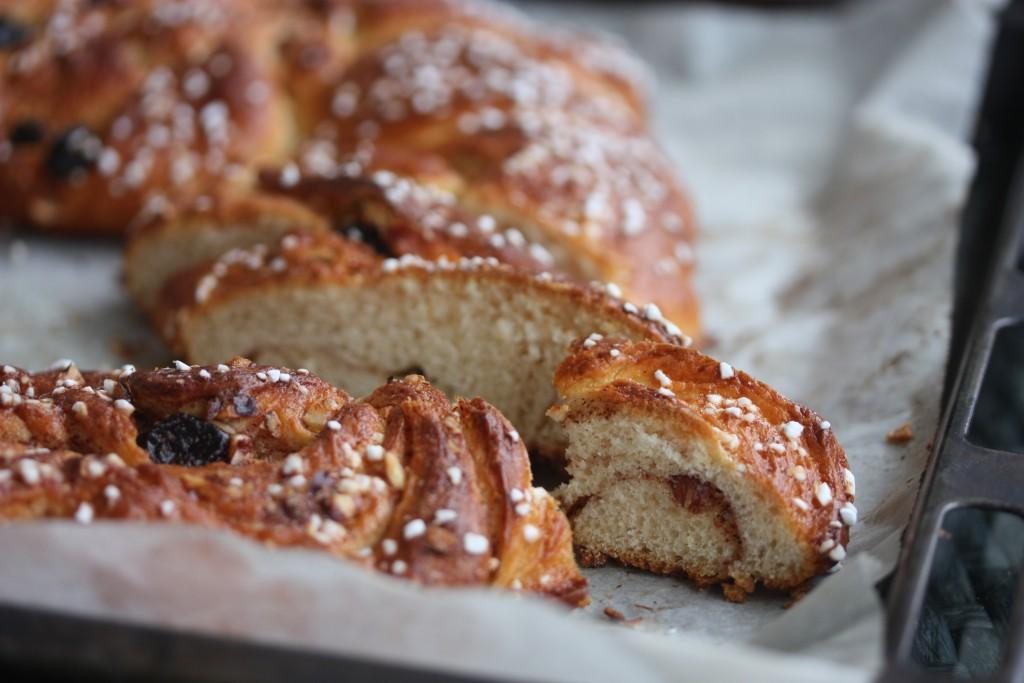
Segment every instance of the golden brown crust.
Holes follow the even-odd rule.
[[[483,131],[473,138],[456,138],[445,152],[455,166],[466,169],[464,204],[502,217],[504,222],[521,226],[525,232],[544,236],[543,241],[555,255],[555,265],[572,276],[618,283],[629,298],[655,301],[669,318],[696,337],[699,333],[699,310],[689,281],[694,262],[692,246],[696,231],[690,204],[676,181],[668,161],[647,137],[615,132],[563,111],[510,113],[503,126]]]
[[[83,375],[72,366],[60,373],[34,376],[12,367],[4,376],[19,384],[0,410],[0,520],[72,517],[84,524],[100,518],[185,522],[229,530],[272,545],[319,548],[364,565],[430,585],[490,585],[547,594],[577,605],[585,601],[585,583],[573,560],[568,523],[546,492],[531,489],[528,456],[508,422],[492,407],[479,400],[452,403],[418,376],[392,382],[359,403],[305,371],[254,365],[237,358],[228,365],[205,367],[180,366],[149,371]],[[155,460],[182,446],[154,440],[168,437],[157,431],[182,415],[194,417],[198,429],[232,435],[229,444],[200,464],[188,459],[201,455],[198,445],[165,463]],[[47,424],[26,420],[26,407],[47,406]],[[30,387],[40,391],[30,398],[22,392]]]
[[[370,244],[383,257],[396,257],[409,254],[433,261],[444,258],[450,261],[473,257],[494,258],[528,272],[537,273],[549,271],[554,264],[551,254],[539,243],[528,242],[519,230],[498,229],[496,221],[465,209],[459,205],[454,191],[462,180],[435,156],[397,153],[376,154],[366,165],[356,164],[352,177],[341,173],[331,177],[303,176],[297,181],[284,182],[284,172],[262,172],[261,183],[264,188],[293,198],[327,217],[336,230],[350,239]],[[405,174],[391,170],[404,167]]]
[[[0,13],[13,19],[26,39],[0,52],[0,179],[0,216],[49,230],[97,233],[121,233],[135,220],[201,197],[206,187],[223,182],[245,181],[245,166],[278,160],[291,138],[284,98],[275,95],[272,32],[274,22],[259,4],[227,1],[170,3],[160,1],[93,3],[82,1],[67,3],[4,3]]]
[[[668,317],[695,336],[699,330],[697,302],[690,286],[694,229],[691,206],[666,159],[647,134],[643,69],[612,42],[533,24],[513,10],[469,0],[213,0],[128,0],[21,3],[0,2],[11,45],[0,46],[0,217],[54,231],[116,234],[149,223],[191,223],[222,195],[257,190],[256,170],[267,166],[290,179],[283,190],[316,203],[320,191],[331,195],[325,217],[340,228],[350,215],[381,214],[391,255],[493,256],[530,271],[551,270],[581,281],[617,282],[630,298],[656,301]],[[403,185],[443,190],[442,201],[410,206]],[[290,191],[294,173],[339,181]],[[376,172],[389,172],[393,181],[367,189]],[[277,221],[288,220],[287,207],[266,206]]]
[[[521,108],[537,110],[566,110],[604,126],[627,131],[644,129],[643,112],[601,73],[578,64],[569,51],[555,49],[542,38],[528,37],[498,25],[481,22],[447,21],[433,26],[420,25],[384,43],[364,49],[328,88],[322,88],[316,101],[304,103],[304,113],[318,123],[315,133],[349,147],[362,140],[376,140],[428,148],[436,146],[438,141],[473,133],[475,126],[489,127],[489,118]]]
[[[129,464],[149,462],[150,458],[135,440],[139,432],[174,414],[186,414],[210,423],[230,436],[226,458],[238,465],[257,459],[280,458],[307,445],[322,429],[329,416],[350,400],[346,393],[305,372],[292,374],[254,366],[247,360],[238,358],[211,368],[200,368],[176,362],[175,366],[138,374],[131,365],[109,373],[80,372],[75,365],[32,375],[14,367],[0,377],[14,380],[0,402],[0,442],[69,450],[87,453],[115,453]]]
[[[259,296],[261,292],[294,287],[361,287],[383,278],[411,278],[496,279],[514,283],[517,287],[534,290],[539,298],[551,296],[569,298],[575,306],[596,310],[637,330],[638,335],[683,344],[691,343],[675,325],[665,320],[656,306],[638,307],[615,296],[602,286],[582,287],[544,273],[535,276],[501,264],[497,260],[480,258],[433,262],[406,255],[400,259],[384,259],[365,246],[329,233],[286,235],[276,249],[271,250],[262,245],[249,250],[235,250],[218,260],[172,278],[165,289],[156,313],[159,328],[172,348],[181,351],[188,347],[179,335],[189,317],[240,296]]]
[[[647,138],[605,129],[581,117],[546,111],[521,112],[513,109],[469,134],[462,130],[466,117],[440,120],[428,126],[429,145],[402,141],[394,134],[376,140],[371,152],[342,155],[334,143],[311,141],[297,163],[261,175],[262,188],[287,194],[320,211],[339,230],[356,223],[377,232],[390,255],[414,254],[427,259],[490,256],[532,272],[553,271],[583,283],[594,280],[618,283],[629,298],[655,301],[669,318],[693,335],[699,330],[699,307],[689,283],[693,268],[694,221],[689,203],[674,179],[669,163]]]
[[[601,87],[614,91],[637,112],[643,112],[651,77],[645,66],[619,43],[609,38],[546,26],[542,28],[509,6],[487,0],[337,0],[330,2],[313,4],[318,15],[312,23],[319,28],[327,24],[338,28],[333,31],[307,30],[300,41],[314,54],[307,52],[300,61],[306,70],[306,78],[316,77],[322,82],[330,82],[360,54],[377,52],[409,33],[429,35],[445,29],[468,31],[485,29],[497,38],[513,42],[517,50],[522,50],[537,59],[548,60],[577,70],[584,78],[600,81]],[[353,38],[357,48],[349,48],[342,36]]]
[[[573,352],[555,372],[555,385],[565,403],[551,409],[550,414],[563,422],[588,419],[603,414],[623,415],[641,421],[655,420],[669,430],[677,429],[681,442],[697,436],[731,463],[733,468],[749,480],[776,509],[783,510],[792,535],[801,540],[807,551],[803,570],[791,576],[759,581],[772,588],[793,589],[843,558],[851,524],[856,520],[854,479],[844,453],[828,422],[812,411],[789,400],[770,387],[743,372],[692,349],[666,344],[591,338],[575,342]],[[647,557],[619,557],[630,564],[668,573],[680,570],[673,567],[653,566]],[[715,504],[713,494],[706,498],[721,515],[728,505]]]
[[[308,445],[323,428],[329,417],[350,400],[345,392],[304,371],[292,373],[253,365],[244,359],[236,358],[228,363],[209,369],[177,367],[133,374],[120,380],[127,397],[138,411],[137,422],[153,422],[182,412],[213,424],[230,435],[229,455],[231,463],[240,464],[255,459],[281,458]]]
[[[315,195],[328,195],[327,214],[337,226],[353,215],[383,215],[374,225],[383,232],[394,255],[413,253],[428,259],[453,248],[463,256],[496,256],[516,265],[551,270],[584,282],[595,279],[617,282],[631,298],[656,300],[668,317],[694,335],[699,328],[697,304],[688,282],[693,263],[694,222],[691,208],[667,160],[645,134],[642,112],[601,70],[580,69],[568,55],[580,56],[574,49],[558,50],[541,38],[525,40],[499,23],[487,27],[463,19],[400,37],[366,51],[321,94],[321,101],[303,108],[318,111],[316,133],[288,173],[268,175],[265,179],[292,176],[288,184],[270,183],[278,189],[325,206]],[[411,167],[392,152],[405,149],[406,156],[427,155],[447,173]],[[350,198],[339,207],[338,196]],[[352,209],[369,202],[367,210]]]

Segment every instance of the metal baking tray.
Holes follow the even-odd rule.
[[[1024,1],[1016,0],[1004,9],[976,131],[979,166],[963,221],[952,346],[945,390],[945,407],[894,578],[883,590],[888,602],[887,668],[883,681],[933,680],[1024,681],[1024,580],[1024,286],[1024,89],[1019,78],[1024,68]]]
[[[55,612],[0,605],[0,681],[72,680],[77,681],[215,681],[227,683],[326,681],[368,681],[397,680],[419,683],[480,680],[467,678],[451,673],[407,668],[383,661],[341,656],[239,640],[205,636],[187,632],[83,617]]]
[[[959,535],[977,539],[991,531],[991,514],[1009,513],[1024,524],[1024,391],[1016,414],[1023,445],[1018,449],[995,448],[978,434],[979,419],[988,417],[984,390],[996,375],[1024,389],[1024,238],[1024,89],[1019,75],[1024,72],[1024,0],[1013,0],[1003,12],[1001,28],[976,129],[979,168],[964,217],[949,366],[944,390],[945,408],[895,575],[878,587],[888,603],[887,667],[880,677],[885,683],[936,679],[991,681],[1024,681],[1024,611],[1015,596],[1024,594],[1024,574],[1017,565],[1012,586],[1003,585],[1001,627],[994,629],[978,616],[993,604],[953,588],[944,592],[975,599],[974,612],[953,600],[935,609],[935,577],[944,568],[965,569],[946,549]],[[409,681],[468,680],[446,672],[404,668],[388,662],[355,658],[0,604],[0,680],[138,680],[211,681],[402,680]],[[930,650],[922,632],[928,614],[933,632],[960,633],[959,649],[949,663]],[[981,517],[951,531],[951,510],[975,510]],[[1000,339],[1019,322],[1019,352]],[[1024,549],[1023,532],[1008,541]],[[975,657],[966,666],[961,654]]]

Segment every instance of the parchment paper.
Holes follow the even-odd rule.
[[[762,13],[752,10],[661,5],[618,7],[524,3],[526,11],[619,34],[654,66],[659,86],[654,94],[655,128],[693,192],[702,228],[698,282],[713,352],[829,418],[856,471],[859,515],[846,565],[791,609],[783,610],[784,597],[758,594],[742,606],[724,602],[718,590],[699,591],[684,582],[613,567],[588,571],[594,605],[570,614],[538,601],[479,591],[427,591],[355,570],[330,558],[306,551],[271,551],[235,538],[199,529],[46,522],[0,528],[0,600],[228,634],[474,673],[561,680],[864,680],[879,666],[883,614],[871,585],[892,568],[936,422],[948,336],[955,228],[974,160],[966,141],[987,56],[996,3],[973,0],[903,0],[853,3],[841,10]],[[130,358],[142,365],[167,359],[120,290],[118,245],[50,240],[21,233],[0,234],[0,361],[36,369],[68,356],[84,367],[119,364]],[[887,445],[884,434],[909,420],[915,437],[908,445]],[[632,628],[610,623],[600,614],[606,605],[643,620]]]

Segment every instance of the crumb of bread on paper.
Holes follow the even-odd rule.
[[[729,602],[736,603],[745,603],[748,593],[746,589],[734,583],[723,583],[722,588],[725,599]]]
[[[886,442],[892,444],[905,444],[912,440],[913,436],[912,426],[910,422],[906,422],[886,434]]]
[[[611,607],[604,607],[603,614],[610,619],[623,623],[624,625],[633,626],[640,624],[643,620],[641,617],[630,618],[626,618],[623,613]]]

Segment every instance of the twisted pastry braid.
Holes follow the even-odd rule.
[[[0,0],[0,217],[57,232],[119,233],[137,227],[140,245],[129,248],[127,266],[131,291],[147,309],[172,269],[186,267],[235,247],[281,236],[267,225],[307,228],[317,223],[282,203],[265,206],[254,221],[223,210],[265,193],[282,194],[313,210],[330,228],[371,230],[391,255],[498,256],[517,266],[560,273],[581,282],[615,281],[630,298],[654,301],[691,335],[698,331],[697,301],[690,287],[694,230],[691,208],[670,165],[646,132],[645,71],[620,48],[606,40],[534,25],[516,12],[486,2],[443,0],[110,0],[47,0],[31,3]],[[152,271],[153,253],[177,255]]]
[[[70,517],[84,524],[101,519],[126,519],[193,524],[225,529],[274,546],[307,546],[427,585],[487,585],[546,594],[576,605],[585,600],[585,583],[573,559],[570,531],[564,516],[545,491],[533,488],[526,451],[512,426],[492,407],[478,399],[452,402],[415,375],[387,384],[360,402],[305,371],[255,365],[237,358],[228,364],[194,368],[183,364],[147,372],[81,373],[73,366],[35,375],[4,365],[0,412],[0,520]]]

